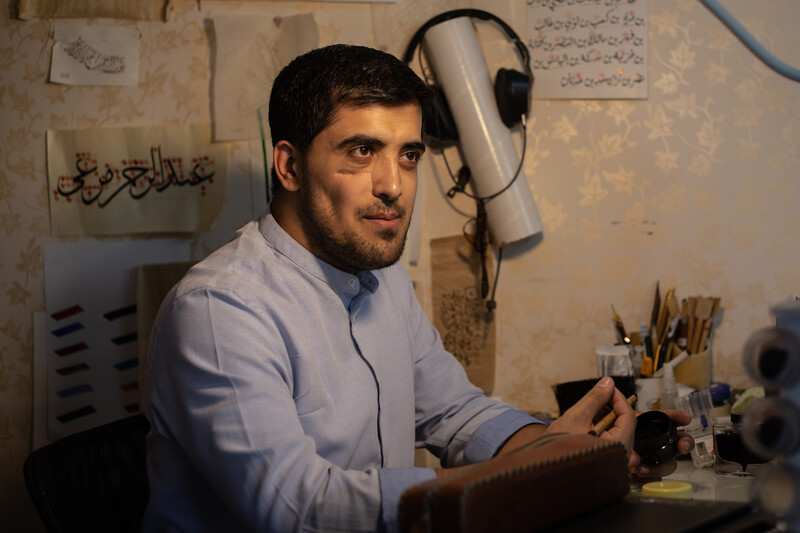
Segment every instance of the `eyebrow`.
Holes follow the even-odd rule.
[[[343,149],[355,146],[359,146],[363,145],[375,147],[383,147],[387,144],[378,138],[366,135],[361,135],[359,134],[346,138],[336,145],[337,149]],[[426,145],[418,140],[405,143],[402,147],[402,151],[411,150],[415,150],[421,153],[424,153],[426,149]]]
[[[423,142],[415,141],[404,144],[403,150],[416,150],[421,154],[426,151],[426,146]]]

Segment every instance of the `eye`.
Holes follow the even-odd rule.
[[[403,154],[402,154],[401,158],[402,158],[409,161],[415,162],[419,162],[422,156],[421,152],[415,151],[410,151]]]
[[[370,156],[373,150],[370,146],[362,145],[363,146],[358,146],[352,149],[350,153],[357,157],[365,157]]]

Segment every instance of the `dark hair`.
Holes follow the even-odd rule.
[[[416,102],[423,110],[431,100],[430,90],[417,74],[404,63],[392,55],[376,49],[362,46],[336,44],[312,50],[296,58],[283,68],[274,81],[269,102],[269,124],[273,146],[280,140],[288,141],[302,152],[306,151],[315,137],[330,124],[337,109],[343,105],[365,106],[374,104],[392,106]]]

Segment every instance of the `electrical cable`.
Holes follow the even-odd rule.
[[[518,166],[511,180],[503,187],[495,193],[485,196],[479,196],[466,192],[460,185],[460,181],[452,173],[443,150],[442,155],[451,178],[455,186],[448,191],[448,196],[452,197],[457,193],[461,193],[468,197],[477,201],[482,200],[487,202],[495,198],[510,188],[515,182],[520,174],[524,162],[527,143],[526,119],[523,114],[521,123],[522,129],[522,137],[523,141],[522,148],[522,155]]]
[[[497,304],[495,298],[496,291],[498,283],[500,270],[500,266],[502,261],[502,256],[503,248],[502,246],[497,249],[497,264],[496,268],[495,279],[493,285],[492,293],[490,299],[486,302],[487,308],[488,313],[491,315],[496,308]]]
[[[466,221],[462,227],[462,233],[465,239],[473,245],[480,256],[483,266],[483,275],[484,279],[486,275],[485,268],[485,252],[486,254],[485,242],[483,249],[480,245],[480,237],[476,234],[473,238],[466,232],[466,227],[469,223],[474,222],[478,225],[478,217],[471,217]],[[497,304],[495,299],[496,291],[499,279],[500,267],[502,261],[503,251],[503,246],[497,247],[497,262],[495,275],[490,298],[486,302],[487,311],[490,316],[496,308]],[[481,230],[476,227],[476,233]],[[485,279],[481,284],[486,284]],[[481,294],[485,298],[485,294]]]

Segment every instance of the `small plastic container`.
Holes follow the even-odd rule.
[[[642,464],[651,465],[657,465],[665,463],[673,459],[677,454],[677,429],[675,425],[666,413],[654,410],[645,412],[637,417],[637,423],[635,433],[634,450],[641,458]]]
[[[691,435],[695,442],[695,446],[690,453],[695,469],[713,465],[715,460],[713,434],[713,425],[716,421],[711,394],[707,387],[684,396],[678,397],[676,403],[677,408],[688,412],[692,417],[690,424],[682,429]]]
[[[656,498],[681,499],[692,499],[693,495],[693,489],[691,484],[687,482],[677,481],[659,481],[647,483],[642,486],[642,496]]]

